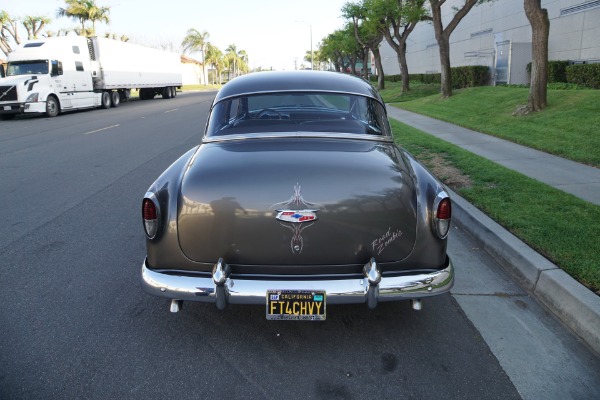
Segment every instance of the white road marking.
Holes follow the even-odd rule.
[[[83,134],[86,135],[102,131],[114,128],[120,126],[120,124],[115,124],[117,125],[114,125],[99,129],[92,131],[90,131]]]
[[[179,110],[178,109],[178,108],[170,110],[163,112],[165,113],[169,113],[175,111]]]

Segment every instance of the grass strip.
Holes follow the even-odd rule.
[[[386,82],[387,88],[380,93],[387,103],[395,103],[399,107],[471,129],[482,132],[549,153],[589,165],[600,167],[600,135],[597,130],[600,125],[600,90],[548,90],[548,106],[544,111],[523,116],[511,115],[518,105],[526,104],[529,90],[521,87],[480,87],[455,90],[453,96],[447,99],[441,99],[438,86],[436,94],[426,95],[432,89],[432,85],[413,85],[414,92],[407,95],[399,95],[400,87],[397,83]]]
[[[434,172],[442,163],[446,168],[451,167],[455,172],[447,176],[438,176],[443,182],[448,182],[451,188],[534,249],[557,265],[574,278],[595,292],[600,293],[600,218],[600,207],[589,203],[511,170],[395,120],[390,120],[396,141]],[[468,178],[469,183],[461,187],[451,184],[456,173]]]

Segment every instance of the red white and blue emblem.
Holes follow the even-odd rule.
[[[290,243],[293,254],[301,254],[303,247],[303,241],[302,232],[313,225],[313,222],[317,220],[317,211],[325,209],[323,205],[306,201],[302,196],[300,184],[296,183],[293,195],[286,201],[273,204],[270,208],[277,212],[276,219],[279,220],[281,225],[292,231],[291,243]]]
[[[316,210],[277,210],[278,212],[276,219],[286,222],[297,223],[309,222],[317,220]]]

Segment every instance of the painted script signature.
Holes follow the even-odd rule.
[[[403,232],[398,229],[393,230],[390,226],[387,231],[380,237],[372,242],[373,251],[377,252],[377,255],[381,254],[389,245],[402,236]]]

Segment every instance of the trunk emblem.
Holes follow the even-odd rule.
[[[308,222],[313,221],[317,219],[316,210],[277,210],[278,212],[276,219],[284,222],[299,223]]]
[[[273,204],[270,208],[277,211],[276,219],[279,220],[281,225],[293,231],[290,246],[293,254],[300,254],[303,249],[303,241],[302,232],[314,224],[312,223],[317,220],[317,212],[322,209],[326,209],[323,205],[306,201],[301,194],[301,186],[296,182],[293,195],[286,201]]]

